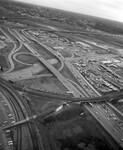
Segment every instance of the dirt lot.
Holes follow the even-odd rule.
[[[47,76],[48,77],[42,77],[37,79],[33,79],[18,81],[19,83],[26,86],[26,87],[30,87],[30,88],[39,90],[47,92],[61,94],[65,94],[67,90],[66,89],[60,82],[56,77],[52,76],[51,77]]]
[[[115,107],[123,113],[123,102],[118,102],[120,103],[114,104]]]
[[[61,50],[63,51],[58,52],[61,53],[62,56],[66,58],[67,57],[71,57],[73,55],[66,51]]]
[[[71,107],[60,113],[54,117],[52,117],[45,119],[45,123],[44,124],[47,129],[48,129],[50,142],[51,142],[51,147],[56,150],[106,150],[113,150],[117,149],[117,146],[111,138],[100,126],[92,116],[81,107],[77,106],[72,107],[74,108]],[[82,114],[83,112],[83,115],[79,115]]]

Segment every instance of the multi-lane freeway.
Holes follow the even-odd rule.
[[[18,93],[11,87],[6,83],[1,81],[0,84],[1,97],[2,97],[1,101],[0,101],[4,107],[3,108],[4,114],[6,114],[6,121],[3,122],[0,128],[0,131],[4,136],[6,140],[6,144],[4,140],[4,147],[11,149],[13,148],[14,149],[20,150],[21,149],[25,150],[30,149],[30,150],[37,149],[37,150],[40,149],[40,146],[38,142],[37,134],[36,129],[35,129],[33,124],[27,124],[23,126],[20,126],[16,128],[9,129],[3,129],[8,125],[10,126],[16,124],[16,122],[29,118],[30,115],[26,105],[26,103],[24,103]],[[27,141],[27,143],[24,142]],[[7,147],[8,145],[8,148]]]
[[[84,104],[84,106],[90,113],[111,136],[123,149],[123,129],[119,127],[120,126],[116,123],[116,119],[121,120],[122,116],[123,115],[117,112],[117,115],[114,114],[114,110],[113,107],[109,106],[109,104],[108,103],[102,104],[94,104],[90,103],[88,104]],[[11,29],[11,31],[10,31],[18,40],[21,44],[19,45],[22,45],[23,44],[42,64],[54,74],[65,87],[67,91],[71,91],[76,100],[81,97],[83,98],[87,98],[91,96],[90,95],[84,88],[76,88],[78,87],[73,83],[71,81],[64,77],[64,75],[60,72],[51,64],[44,58],[43,58],[39,52],[38,50],[38,53],[34,47],[33,48],[29,41],[29,37],[31,40],[32,38],[28,36],[25,35],[27,34],[21,34],[15,29]],[[83,76],[82,78],[84,83],[85,82],[90,87],[96,97],[101,96],[84,78]],[[72,67],[73,72],[76,72],[75,68],[72,66],[67,62],[65,62],[69,69],[71,70]],[[52,49],[47,47],[49,46],[45,46],[45,50],[46,48],[49,52]],[[11,54],[15,51],[15,47],[11,53],[10,58],[11,59]],[[38,44],[39,42],[35,37],[35,42],[36,40]],[[79,103],[80,102],[83,100],[79,99]],[[79,72],[77,76],[79,76],[80,78]],[[42,42],[41,45],[42,47]],[[90,102],[89,100],[88,102]],[[34,40],[34,37],[33,38]],[[53,52],[52,53],[53,55]],[[12,63],[11,64],[12,66]],[[79,84],[78,86],[79,87]],[[67,101],[67,98],[66,99]],[[107,108],[104,108],[105,107]]]
[[[85,105],[85,107],[96,119],[105,129],[115,140],[119,144],[123,147],[123,132],[118,126],[113,119],[110,119],[108,115],[103,108],[101,104],[97,104],[92,106]],[[37,58],[39,60],[56,76],[66,88],[69,91],[73,91],[73,93],[74,97],[78,97],[77,98],[81,96],[82,97],[86,97],[88,96],[84,94],[83,91],[78,90],[73,84],[69,81],[57,70],[46,60],[32,47],[31,46],[29,43],[25,42],[22,41],[26,40],[20,35],[19,36],[21,41]],[[101,96],[96,90],[91,87],[91,88],[95,93],[97,96]],[[110,115],[112,115],[114,114],[110,107],[110,110],[107,103],[106,106],[109,110],[110,111]],[[17,34],[17,31],[16,32]],[[71,71],[71,68],[70,69]],[[117,117],[118,119],[118,116]]]

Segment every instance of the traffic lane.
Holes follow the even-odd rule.
[[[75,71],[76,76],[79,78],[81,78],[81,83],[82,81],[83,80],[85,84],[87,84],[96,95],[97,97],[97,95],[100,96],[100,95],[92,86],[79,72],[73,65],[68,62],[64,62],[71,68],[71,71],[72,69],[74,73]],[[84,85],[83,88],[85,88]]]
[[[50,68],[49,66],[48,68]],[[51,69],[51,71],[52,71],[52,70]],[[62,81],[63,83],[63,80]],[[74,90],[74,92],[75,92],[75,91]],[[75,95],[76,95],[76,94],[75,93]]]
[[[68,87],[68,90],[70,90],[74,92],[73,94],[78,97],[83,96],[85,96],[77,90],[76,89],[73,85],[64,78],[54,67],[43,58],[42,58],[38,52],[33,48],[29,45],[30,44],[22,41],[24,41],[23,37],[21,37],[21,35],[17,35],[19,36],[19,38],[22,38],[20,40],[23,40],[20,42],[23,42],[23,43],[36,57],[50,70],[63,84],[67,89]],[[16,32],[16,34],[20,34],[17,32]]]
[[[122,131],[120,129],[111,116],[114,116],[114,114],[116,119],[117,116],[113,113],[115,112],[111,111],[107,106],[107,109],[105,109],[101,106],[103,105],[94,104],[96,105],[92,106],[96,108],[94,109],[98,111],[96,112],[100,112],[100,114],[98,113],[100,115],[101,115],[106,118],[108,122],[112,124],[117,131],[121,133]],[[122,137],[123,137],[123,133],[122,133]]]
[[[113,123],[108,120],[106,119],[108,118],[104,117],[104,115],[98,112],[101,112],[95,108],[97,107],[90,107],[89,105],[89,107],[85,105],[85,106],[87,109],[88,111],[89,109],[89,113],[91,110],[91,113],[99,122],[110,135],[123,147],[123,143],[122,138],[123,140],[123,135],[121,135],[121,131],[116,130],[115,132],[114,128],[114,125],[112,124]],[[96,109],[96,113],[95,111]]]
[[[4,92],[0,86],[1,93],[0,91],[0,101],[2,110],[4,114],[4,120],[6,117],[5,123],[4,121],[3,126],[7,124],[8,124],[12,123],[15,119],[15,116],[12,108],[9,102],[8,101],[7,93],[5,91]]]
[[[77,85],[80,90],[85,96],[86,97],[90,97],[89,93],[87,91],[82,85],[80,82],[81,86],[81,87],[76,83],[74,81],[70,81],[72,82],[76,85]],[[75,77],[76,78],[79,76],[75,74],[73,67],[72,67],[68,64],[69,63],[65,61],[65,63],[69,69],[73,74]]]

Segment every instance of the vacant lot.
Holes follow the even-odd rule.
[[[103,130],[93,117],[81,106],[73,106],[75,107],[70,107],[60,113],[56,116],[45,119],[45,127],[47,127],[49,134],[49,139],[51,143],[52,148],[57,147],[58,150],[106,150],[113,150],[117,149],[117,147],[116,143],[114,143],[107,133]],[[81,116],[80,114],[82,113],[83,115]]]
[[[18,83],[26,86],[26,87],[30,87],[30,88],[39,90],[53,93],[61,94],[65,94],[67,90],[66,89],[56,77],[52,76],[46,76],[48,77],[44,77],[33,79],[24,80],[18,81]]]
[[[19,56],[18,54],[16,58],[20,61],[24,63],[30,64],[34,64],[39,62],[39,61],[35,56],[28,54],[20,54]]]
[[[35,42],[32,44],[33,43],[30,44],[42,57],[46,59],[50,59],[57,58],[55,56],[42,46],[39,44]]]
[[[73,55],[68,52],[63,50],[60,51],[61,54],[64,58],[69,57],[71,57]]]

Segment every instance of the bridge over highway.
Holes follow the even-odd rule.
[[[52,94],[49,95],[52,96],[47,98],[53,100],[53,98],[58,100],[62,100],[69,104],[71,103],[75,103],[84,104],[85,107],[91,114],[101,125],[114,139],[122,148],[123,146],[123,129],[121,129],[121,125],[120,127],[116,122],[116,120],[120,120],[122,123],[122,118],[123,118],[122,114],[118,113],[118,111],[114,110],[114,109],[110,103],[106,103],[111,99],[113,99],[113,97],[119,95],[121,94],[121,98],[123,95],[122,91],[121,93],[117,93],[117,95],[116,94],[116,93],[106,97],[106,96],[91,98],[72,98],[64,96],[64,98],[59,96],[59,99],[58,99],[58,95]],[[22,87],[22,89],[20,87],[20,91],[23,90],[21,91],[25,92],[29,94],[34,94],[39,96],[40,94],[41,98],[49,96],[47,92],[46,94],[42,96],[41,97],[42,93],[38,91],[37,92],[30,89],[24,89],[24,91]],[[2,86],[4,85],[8,86],[8,81],[0,80],[2,84]],[[14,83],[9,83],[9,89],[12,85],[13,88],[17,87],[17,84],[15,87]],[[102,102],[101,100],[102,98]]]
[[[66,101],[69,103],[75,102],[78,103],[89,103],[87,104],[83,104],[84,106],[88,111],[98,122],[109,134],[123,149],[123,129],[117,122],[116,124],[116,120],[119,120],[122,124],[122,114],[118,113],[118,110],[116,115],[115,113],[115,117],[113,117],[116,110],[114,112],[114,108],[105,101],[111,101],[114,97],[117,98],[121,98],[123,95],[123,93],[121,92],[114,95],[113,94],[109,95],[102,96],[98,93],[96,93],[98,97],[90,98],[87,97],[80,91],[70,82],[57,70],[46,60],[41,56],[39,52],[38,52],[32,47],[30,43],[26,42],[24,38],[23,40],[24,35],[22,36],[18,34],[20,36],[17,36],[17,32],[13,32],[13,35],[23,44],[30,50],[30,52],[34,54],[40,62],[44,64],[59,80],[66,88],[69,91],[73,91],[73,94],[74,98],[68,97],[63,97],[54,95],[54,98],[60,100]],[[41,93],[38,91],[34,92],[30,89],[23,89],[22,88],[23,92],[31,93],[29,94],[36,92],[39,94]],[[47,96],[49,99],[50,101],[50,97],[48,93]],[[45,94],[40,97],[46,96],[46,94],[42,93]],[[98,102],[105,102],[103,103],[96,103]],[[95,104],[91,104],[94,103],[95,101]],[[83,97],[80,97],[81,96]]]
[[[29,148],[30,150],[37,149],[37,150],[40,149],[40,144],[37,142],[39,142],[35,126],[31,123],[32,124],[27,124],[21,127],[9,129],[4,130],[5,125],[6,126],[12,126],[18,122],[25,119],[30,117],[30,114],[27,108],[26,104],[21,98],[19,94],[8,84],[4,82],[0,82],[0,92],[4,95],[4,99],[0,101],[2,102],[0,103],[5,103],[3,104],[7,107],[7,111],[6,109],[4,110],[3,108],[4,113],[7,114],[9,118],[6,121],[7,124],[4,124],[4,127],[1,127],[0,128],[0,133],[5,134],[5,137],[8,141],[8,145],[4,145],[8,150],[13,148],[14,149],[19,150],[24,149],[22,150],[26,150]],[[24,142],[28,140],[28,144]],[[13,121],[10,120],[12,119]]]

